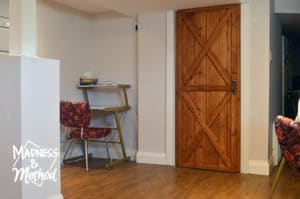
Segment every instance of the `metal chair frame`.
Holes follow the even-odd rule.
[[[88,162],[89,156],[92,155],[88,153],[88,142],[98,142],[105,143],[106,151],[108,160],[110,160],[110,157],[108,145],[107,136],[101,138],[104,138],[104,141],[99,140],[95,139],[85,139],[83,138],[84,128],[90,128],[88,127],[81,127],[80,130],[81,137],[79,138],[69,138],[70,140],[67,147],[66,151],[64,154],[63,159],[63,163],[67,164],[67,163],[81,160],[85,159],[85,164],[87,173],[89,170],[89,166]],[[83,156],[79,156],[73,157],[67,159],[67,157],[73,144],[75,139],[77,139],[83,141],[83,145],[82,149],[83,153]],[[68,127],[72,127],[70,126],[65,126]],[[99,139],[101,139],[100,137]],[[89,110],[90,112],[90,109]]]

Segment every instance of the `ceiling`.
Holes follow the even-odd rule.
[[[209,6],[215,5],[232,4],[241,2],[241,0],[50,0],[64,5],[83,12],[89,14],[97,14],[108,11],[115,11],[130,16],[134,16],[147,13],[163,11],[189,8]]]

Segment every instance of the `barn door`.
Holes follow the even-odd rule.
[[[240,5],[224,6],[184,10],[177,11],[177,55],[176,78],[176,159],[178,166],[233,172],[239,172],[240,166]]]

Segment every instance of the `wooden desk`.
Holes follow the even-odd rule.
[[[109,89],[117,89],[115,90],[121,89],[123,94],[123,98],[124,104],[123,106],[112,107],[108,107],[90,106],[91,110],[101,111],[108,112],[113,114],[115,119],[116,129],[118,133],[119,141],[117,142],[108,142],[111,143],[116,143],[121,145],[122,153],[122,159],[117,160],[109,162],[104,166],[108,169],[117,164],[124,162],[129,161],[130,157],[126,155],[126,151],[122,133],[122,130],[120,122],[120,115],[119,117],[120,112],[130,110],[131,108],[128,103],[127,89],[131,88],[131,86],[126,84],[119,84],[117,85],[78,85],[77,88],[82,90],[83,92],[84,97],[85,101],[89,102],[88,91],[89,89],[93,89],[101,91]]]

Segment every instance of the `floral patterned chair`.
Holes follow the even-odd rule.
[[[289,118],[282,116],[277,116],[275,120],[275,125],[276,133],[280,147],[283,153],[283,157],[281,161],[280,165],[276,174],[274,182],[272,186],[271,194],[272,196],[274,192],[277,185],[280,174],[285,163],[287,161],[292,170],[292,171],[296,176],[300,177],[300,123],[296,122],[293,120]]]
[[[64,156],[64,161],[67,156],[69,152],[70,148],[72,144],[75,139],[80,139],[84,141],[84,149],[86,165],[86,170],[89,171],[88,164],[88,141],[97,139],[101,138],[105,138],[106,146],[106,150],[109,159],[109,153],[107,144],[106,140],[106,136],[111,134],[111,128],[95,128],[89,127],[91,119],[91,112],[89,104],[86,102],[78,102],[60,101],[60,118],[61,124],[67,127],[72,127],[73,129],[70,134],[70,142],[68,146]]]

